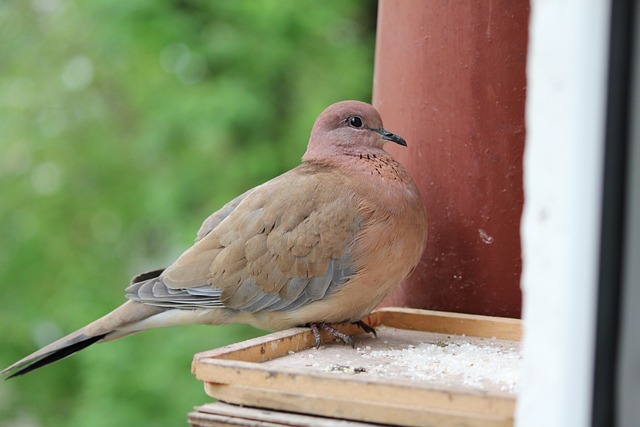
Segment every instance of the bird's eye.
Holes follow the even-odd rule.
[[[362,128],[363,126],[363,122],[361,118],[357,116],[351,116],[353,117],[349,117],[347,121],[350,126],[356,128]]]

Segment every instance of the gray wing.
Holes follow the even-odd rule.
[[[265,311],[289,311],[329,296],[346,283],[356,272],[352,248],[363,225],[357,202],[341,175],[311,171],[301,167],[258,187],[234,200],[205,222],[199,233],[202,237],[160,276],[136,283],[127,289],[129,299],[156,306],[168,308],[207,308],[222,307],[248,312]]]
[[[229,308],[252,313],[262,310],[269,311],[289,311],[294,310],[311,302],[328,297],[348,281],[355,272],[349,252],[345,251],[344,255],[338,259],[332,259],[327,270],[323,275],[311,277],[296,277],[289,280],[284,292],[278,293],[268,293],[263,291],[261,286],[251,279],[246,279],[238,288],[231,298],[222,301],[222,289],[206,285],[183,289],[175,289],[167,286],[161,277],[134,283],[127,288],[127,298],[145,304],[164,308],[181,309],[196,309]]]
[[[235,210],[238,205],[244,200],[247,195],[253,191],[252,188],[226,204],[218,210],[205,219],[197,233],[196,240],[197,242],[207,235]]]
[[[205,219],[198,231],[196,237],[196,241],[199,241],[207,235],[235,210],[238,205],[253,189],[251,189],[242,194],[231,201]],[[158,277],[164,272],[165,268],[162,268],[141,273],[133,277],[130,282],[131,285],[141,282],[145,282]]]

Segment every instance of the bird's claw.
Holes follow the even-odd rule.
[[[309,325],[314,335],[316,344],[316,348],[319,349],[321,344],[321,338],[319,328],[329,333],[335,337],[340,339],[344,344],[348,344],[353,348],[355,348],[355,344],[353,340],[349,335],[342,332],[325,323],[312,323]]]
[[[361,328],[365,333],[372,333],[376,339],[377,337],[377,333],[374,327],[372,327],[360,319],[359,321],[352,323],[354,324]]]

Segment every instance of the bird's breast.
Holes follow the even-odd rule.
[[[354,288],[363,293],[371,293],[374,307],[401,281],[408,276],[420,260],[426,241],[426,216],[423,203],[417,188],[407,171],[391,157],[365,155],[361,160],[357,174],[361,183],[359,187],[360,209],[364,225],[358,238],[354,253],[360,274]]]

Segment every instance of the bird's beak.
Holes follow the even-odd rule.
[[[398,144],[406,147],[407,145],[406,141],[401,137],[382,128],[379,128],[375,129],[370,129],[380,134],[381,135],[383,139],[394,142]]]

